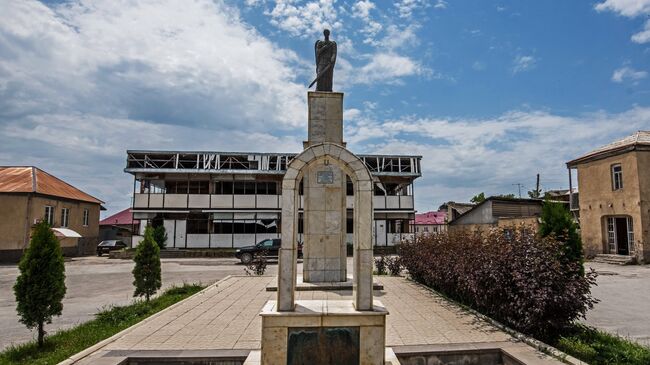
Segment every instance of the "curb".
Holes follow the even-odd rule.
[[[433,289],[415,281],[409,277],[407,280],[425,289],[450,302],[462,309],[481,319],[486,321],[515,338],[538,350],[551,356],[569,365],[589,365],[589,364],[571,356],[543,342],[528,336],[505,325],[479,312],[448,297],[441,294]]]
[[[117,333],[112,336],[97,343],[81,351],[58,363],[57,365],[70,365],[74,364],[97,351],[110,343],[114,342],[114,341],[133,330],[137,326],[147,323],[161,315],[168,310],[174,308],[190,298],[201,295],[206,291],[214,286],[218,286],[218,284],[233,277],[233,275],[229,275],[208,286],[202,290],[191,296],[164,309],[127,328]]]

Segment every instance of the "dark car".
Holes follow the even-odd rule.
[[[279,250],[281,245],[281,239],[265,239],[254,245],[241,247],[237,249],[235,255],[244,264],[250,264],[256,256],[264,254],[265,257],[270,258],[277,258],[279,254]],[[298,243],[298,258],[302,258],[302,244]]]
[[[105,240],[100,243],[97,247],[97,256],[102,256],[103,253],[108,253],[111,251],[116,250],[120,250],[127,247],[127,246],[123,241],[117,240]]]

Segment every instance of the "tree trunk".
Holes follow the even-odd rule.
[[[43,346],[44,342],[44,334],[45,336],[44,325],[42,321],[38,323],[38,346],[41,347]]]

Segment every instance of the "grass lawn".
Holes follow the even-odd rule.
[[[9,348],[0,353],[0,364],[25,364],[36,365],[55,364],[139,322],[155,313],[160,311],[202,290],[204,286],[193,284],[186,284],[182,286],[170,288],[149,302],[139,301],[127,306],[115,307],[98,313],[94,319],[67,330],[60,331],[50,336],[46,336],[43,348],[39,348],[35,341]]]
[[[581,325],[577,325],[565,335],[559,338],[554,345],[560,350],[592,365],[646,365],[650,364],[650,348],[645,347],[617,336],[612,335]]]

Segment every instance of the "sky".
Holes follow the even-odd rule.
[[[0,165],[34,165],[105,201],[108,215],[130,206],[133,178],[124,172],[127,149],[299,152],[306,135],[306,88],[315,75],[313,44],[328,27],[339,51],[334,77],[334,90],[344,92],[344,138],[353,152],[422,155],[422,176],[415,183],[416,209],[421,212],[435,210],[445,201],[467,201],[480,191],[488,195],[518,193],[517,184],[523,184],[522,193],[534,188],[536,174],[540,173],[542,189],[569,188],[566,162],[602,145],[650,127],[650,0],[537,1],[439,0],[360,1],[346,0],[220,0],[72,0],[66,1],[0,0]]]

